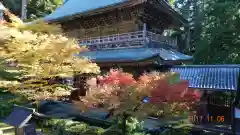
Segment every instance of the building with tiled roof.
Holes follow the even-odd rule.
[[[44,20],[51,23],[57,23],[62,25],[62,27],[69,37],[72,37],[78,39],[80,45],[86,45],[91,51],[79,54],[80,57],[86,57],[97,63],[102,67],[105,66],[109,67],[118,66],[125,66],[158,65],[179,64],[191,61],[192,57],[179,52],[178,42],[176,37],[169,37],[163,35],[164,30],[171,29],[178,29],[187,25],[188,25],[188,21],[185,19],[178,13],[164,0],[89,0],[85,1],[79,0],[66,0],[64,4],[51,14],[44,17]]]

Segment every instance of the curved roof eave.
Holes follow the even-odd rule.
[[[102,10],[107,8],[114,7],[119,5],[120,6],[125,3],[130,2],[127,4],[134,3],[138,4],[146,2],[149,0],[137,0],[133,1],[125,0],[104,0],[104,2],[102,1],[90,0],[83,2],[84,1],[74,0],[66,0],[65,3],[54,12],[44,17],[43,20],[50,22],[58,21],[63,20],[67,17],[70,17],[76,15],[86,15],[100,13],[98,10]],[[170,13],[180,19],[181,23],[184,24],[188,24],[188,21],[181,15],[172,8],[167,2],[163,1],[159,2],[166,8],[170,9]]]
[[[65,18],[66,17],[70,17],[76,15],[83,14],[87,14],[92,11],[93,11],[110,7],[114,7],[115,6],[120,5],[127,2],[129,0],[100,0],[102,1],[96,0],[81,1],[79,0],[68,0],[60,7],[54,12],[48,15],[43,18],[46,21],[51,21],[51,22],[60,20]],[[92,4],[89,4],[90,3]]]

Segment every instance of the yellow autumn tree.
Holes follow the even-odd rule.
[[[98,73],[100,72],[99,68],[96,64],[92,63],[86,59],[82,59],[78,57],[78,53],[82,51],[86,50],[86,48],[80,46],[76,40],[67,38],[62,32],[61,27],[57,25],[50,25],[40,21],[31,24],[24,24],[19,18],[12,14],[5,8],[4,14],[9,18],[5,22],[1,22],[0,27],[0,42],[1,70],[11,73],[16,72],[20,74],[16,77],[16,81],[3,80],[2,79],[0,83],[2,87],[8,88],[11,92],[23,94],[25,96],[29,99],[32,100],[46,99],[53,98],[70,94],[70,90],[73,88],[58,84],[49,84],[47,79],[51,79],[57,77],[71,77],[75,74],[90,73]]]

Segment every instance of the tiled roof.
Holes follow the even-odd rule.
[[[61,18],[68,16],[70,16],[81,13],[90,11],[98,8],[102,8],[106,6],[122,3],[121,2],[129,1],[127,0],[68,0],[66,1],[65,1],[64,5],[55,10],[56,11],[49,15],[44,18],[44,20],[48,21],[49,20],[53,20]]]
[[[240,65],[191,65],[187,66],[181,65],[183,66],[175,66],[170,69],[172,72],[176,72],[180,74],[181,79],[188,80],[189,82],[189,87],[195,88],[206,89],[225,90],[237,90],[239,72],[240,68]]]
[[[104,8],[108,6],[112,6],[120,4],[131,0],[65,0],[63,5],[60,7],[54,12],[49,15],[48,15],[42,19],[46,21],[52,21],[58,19],[64,18],[65,17],[74,15],[84,13],[97,9]],[[161,8],[163,8],[169,12],[168,14],[171,16],[173,15],[177,17],[178,19],[176,20],[180,20],[179,19],[184,23],[188,23],[188,21],[181,15],[172,8],[169,4],[169,3],[164,0],[160,0],[159,2],[163,7]],[[136,0],[134,1],[142,3],[146,0]]]
[[[173,50],[168,50],[161,48],[135,48],[133,49],[120,49],[106,50],[92,51],[80,53],[80,56],[85,57],[86,57],[91,60],[97,62],[105,62],[112,61],[117,62],[121,61],[124,62],[135,61],[139,61],[144,60],[149,58],[158,57],[162,59],[167,61],[186,60],[191,60],[192,58],[192,56],[185,55],[177,51]]]
[[[26,126],[26,125],[30,120],[32,117],[33,112],[34,114],[34,110],[29,108],[25,108],[18,106],[14,106],[14,108],[11,114],[6,118],[4,122],[9,125],[19,128],[21,128],[25,126]]]

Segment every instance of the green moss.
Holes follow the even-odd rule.
[[[101,135],[106,131],[102,128],[98,127],[90,126],[87,124],[82,122],[74,121],[73,121],[69,119],[62,120],[60,119],[53,119],[44,123],[45,126],[50,127],[54,134],[75,135]]]

